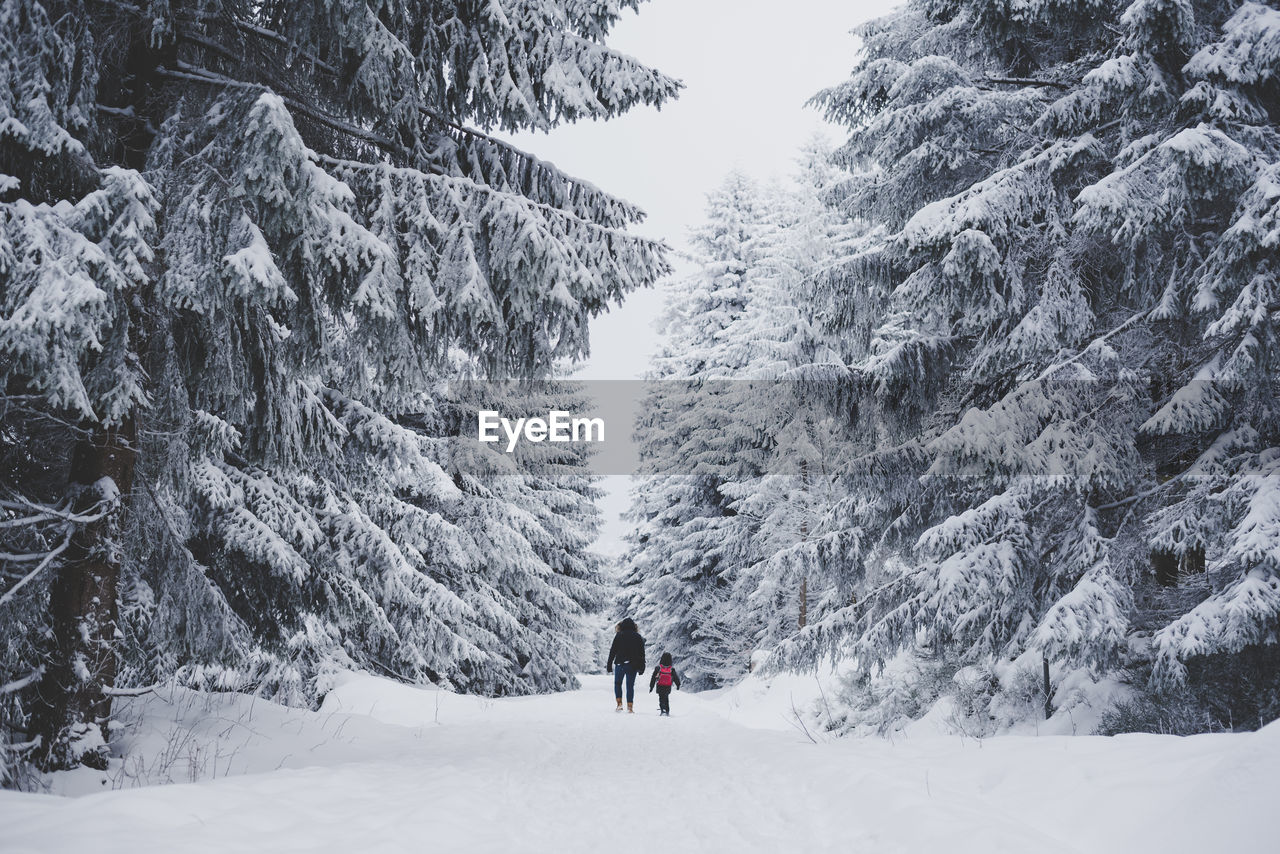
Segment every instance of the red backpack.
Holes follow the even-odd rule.
[[[672,675],[673,669],[671,666],[660,666],[658,670],[657,686],[668,687],[672,685],[673,679]]]

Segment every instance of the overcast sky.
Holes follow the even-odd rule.
[[[658,110],[643,108],[607,122],[586,122],[559,128],[548,134],[519,134],[514,142],[571,173],[642,206],[650,217],[637,231],[683,249],[687,230],[702,219],[705,196],[734,167],[760,178],[789,174],[800,146],[816,131],[825,130],[835,141],[844,138],[839,128],[828,125],[804,102],[820,89],[844,81],[854,65],[858,41],[848,32],[858,24],[887,13],[899,0],[649,0],[636,15],[628,13],[613,32],[608,44],[685,82],[680,98]],[[652,327],[662,302],[660,290],[635,293],[620,307],[591,323],[592,357],[579,376],[592,379],[632,379],[642,375],[657,339]],[[610,494],[602,503],[607,525],[598,548],[616,554],[624,527],[616,517],[626,506],[626,478],[608,478],[605,485]]]

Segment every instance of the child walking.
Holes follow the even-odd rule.
[[[656,686],[659,702],[660,716],[670,716],[669,700],[673,684],[676,689],[680,689],[680,678],[673,666],[673,660],[670,653],[664,652],[661,657],[659,665],[653,671],[650,681],[650,692],[653,692]]]

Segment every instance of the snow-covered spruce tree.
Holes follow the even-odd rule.
[[[132,331],[149,278],[156,199],[137,171],[117,166],[97,167],[81,138],[93,123],[96,71],[78,60],[92,45],[82,32],[59,33],[41,5],[12,0],[0,6],[0,48],[5,70],[0,95],[4,131],[0,136],[0,182],[4,195],[0,248],[0,354],[5,387],[6,455],[18,463],[7,470],[2,502],[4,544],[21,544],[0,557],[4,573],[0,607],[26,612],[5,629],[51,633],[52,649],[7,640],[5,693],[22,690],[28,702],[4,700],[7,726],[22,726],[24,747],[43,750],[51,765],[74,764],[83,755],[97,762],[104,740],[95,721],[105,718],[110,706],[100,687],[114,682],[122,497],[132,486],[136,441],[136,408],[146,399]],[[38,612],[23,596],[48,599],[47,621]],[[41,447],[51,437],[64,443],[60,449]]]
[[[660,647],[680,654],[696,684],[720,684],[742,674],[767,627],[803,620],[809,580],[796,561],[767,561],[784,543],[792,557],[810,546],[790,547],[822,538],[818,526],[829,484],[797,480],[799,470],[813,461],[813,442],[831,441],[831,422],[815,426],[811,411],[804,410],[804,388],[832,364],[847,375],[817,328],[805,287],[855,233],[848,222],[818,198],[833,174],[820,141],[805,150],[796,182],[759,188],[735,172],[709,198],[707,221],[693,235],[705,258],[700,270],[680,286],[670,305],[669,341],[660,356],[641,434],[650,471],[636,490],[635,517],[639,523],[628,559],[629,608]],[[813,600],[823,599],[828,585],[815,576]]]
[[[431,562],[431,573],[458,596],[470,610],[466,630],[477,639],[479,657],[459,657],[442,675],[464,689],[494,694],[522,693],[576,687],[575,673],[588,642],[587,615],[601,612],[609,597],[600,557],[589,550],[600,525],[595,479],[587,473],[587,446],[524,442],[512,455],[494,445],[475,458],[452,454],[447,467],[458,487],[458,497],[426,506],[446,519],[463,538],[454,549]],[[580,386],[559,380],[528,383],[455,383],[450,395],[450,411],[435,427],[453,435],[473,435],[477,408],[497,408],[509,417],[544,416],[548,411],[583,412],[591,405]]]
[[[839,480],[852,441],[842,422],[823,407],[836,400],[851,378],[839,352],[840,341],[827,332],[816,290],[831,264],[858,247],[863,229],[823,201],[840,174],[830,161],[830,145],[816,137],[803,148],[794,177],[771,193],[769,225],[754,241],[756,261],[747,275],[748,295],[745,313],[725,332],[724,340],[739,377],[759,386],[758,402],[736,414],[769,439],[763,477],[725,483],[720,491],[733,500],[730,536],[742,565],[733,578],[737,628],[749,627],[754,645],[769,648],[835,603],[847,602],[850,593],[844,571],[844,542],[840,533],[828,531],[829,516],[845,495]],[[832,532],[843,544],[835,549]]]
[[[747,274],[758,262],[753,243],[768,226],[768,204],[753,180],[735,171],[708,198],[706,221],[691,234],[693,248],[703,257],[696,272],[672,287],[664,319],[664,344],[655,358],[636,431],[642,468],[632,494],[630,547],[624,558],[623,593],[618,606],[621,613],[635,619],[654,652],[668,651],[684,662],[680,673],[693,689],[712,687],[747,671],[750,643],[748,626],[738,625],[730,603],[734,568],[742,564],[731,552],[735,543],[727,535],[733,513],[719,488],[729,480],[756,477],[760,472],[752,439],[744,430],[742,390],[735,383],[742,365],[727,332],[745,314],[748,298]]]
[[[999,692],[1046,660],[1060,680],[1073,670],[1154,672],[1153,688],[1185,685],[1190,664],[1208,661],[1276,673],[1270,649],[1280,625],[1280,578],[1276,574],[1276,272],[1280,11],[1253,2],[1007,3],[916,3],[864,28],[865,55],[851,80],[818,96],[831,115],[852,127],[841,155],[851,171],[839,202],[890,228],[878,249],[852,257],[830,291],[829,316],[868,336],[866,357],[854,361],[869,401],[879,404],[885,442],[868,461],[904,459],[909,486],[876,532],[865,597],[787,643],[778,661],[805,662],[822,650],[842,650],[865,673],[902,649],[939,659],[950,672],[971,664],[994,672]],[[1269,707],[1263,696],[1222,698],[1211,711],[1223,722],[1275,717],[1274,684]]]
[[[466,658],[483,659],[464,599],[433,576],[434,561],[471,543],[464,529],[423,506],[462,495],[434,438],[405,425],[433,407],[432,384],[449,376],[451,352],[494,374],[538,375],[586,350],[586,319],[666,270],[661,247],[625,233],[640,211],[475,128],[544,128],[583,117],[602,118],[674,96],[678,83],[603,45],[608,28],[636,2],[367,3],[213,3],[4,0],[0,5],[0,229],[0,371],[4,380],[3,609],[30,615],[47,610],[53,644],[37,650],[6,636],[33,624],[5,616],[4,720],[46,768],[104,761],[102,733],[122,649],[131,680],[179,674],[190,681],[312,699],[334,665],[372,666],[412,679],[436,676]]]

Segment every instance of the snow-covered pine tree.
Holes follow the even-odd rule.
[[[44,751],[52,764],[100,763],[104,738],[95,721],[105,718],[110,705],[100,686],[113,683],[116,672],[117,603],[123,500],[132,485],[136,445],[136,409],[145,399],[133,329],[149,279],[156,199],[137,171],[119,166],[98,168],[81,138],[93,122],[96,71],[78,60],[92,47],[83,32],[60,32],[40,3],[11,0],[0,6],[0,49],[5,70],[0,90],[0,185],[3,189],[0,314],[0,368],[5,383],[7,455],[16,462],[0,496],[5,545],[15,541],[25,546],[2,556],[5,586],[0,606],[26,610],[28,617],[4,625],[29,632],[37,620],[48,625],[54,641],[51,651],[9,640],[6,673],[28,696],[39,691],[25,747]],[[49,597],[49,619],[32,618],[33,606],[18,600],[23,596]],[[25,723],[30,702],[14,707],[5,697],[6,725]],[[61,439],[62,448],[41,447],[40,434]]]
[[[1165,687],[1185,685],[1188,664],[1251,656],[1265,692],[1267,670],[1275,672],[1274,644],[1280,631],[1280,438],[1278,333],[1280,315],[1280,91],[1280,9],[1249,1],[1224,10],[1192,10],[1177,17],[1137,3],[1126,13],[1127,51],[1154,81],[1172,77],[1183,127],[1169,128],[1132,153],[1126,165],[1081,195],[1080,223],[1108,233],[1123,250],[1137,249],[1149,274],[1170,274],[1150,319],[1158,328],[1189,329],[1197,337],[1140,432],[1156,446],[1172,446],[1159,490],[1143,500],[1154,505],[1148,518],[1149,542],[1158,557],[1176,557],[1183,585],[1204,599],[1174,621],[1154,620],[1155,677]],[[1140,210],[1151,203],[1137,188],[1153,180],[1167,186],[1159,218]],[[1257,719],[1278,713],[1259,696]],[[1100,73],[1099,94],[1115,92],[1114,82]],[[1168,67],[1185,55],[1191,56],[1180,69]],[[1182,26],[1169,33],[1171,18]]]
[[[695,233],[695,244],[706,256],[700,271],[681,285],[671,303],[667,348],[661,355],[641,431],[651,471],[636,489],[635,518],[640,522],[628,560],[629,607],[661,647],[680,652],[695,685],[720,684],[743,674],[762,633],[782,622],[796,626],[807,590],[806,574],[795,562],[767,561],[775,549],[820,541],[821,505],[832,497],[819,460],[814,479],[798,485],[796,471],[813,461],[813,443],[838,445],[830,431],[834,424],[804,406],[808,384],[825,382],[832,368],[848,376],[817,326],[806,287],[857,233],[843,217],[820,200],[834,174],[822,143],[815,140],[802,154],[797,181],[760,188],[735,172],[709,198],[707,220]],[[813,599],[816,604],[828,594],[827,578],[814,575]]]
[[[620,614],[634,618],[655,652],[668,651],[684,663],[681,676],[695,689],[714,686],[747,671],[750,631],[738,624],[730,602],[734,568],[742,565],[732,552],[730,499],[719,491],[728,480],[751,478],[760,473],[742,415],[745,408],[737,343],[727,333],[742,317],[748,305],[748,273],[758,262],[754,243],[768,226],[769,207],[754,181],[736,170],[708,195],[706,222],[691,233],[692,246],[702,257],[697,271],[671,288],[664,319],[664,344],[655,358],[636,430],[642,468],[632,494],[630,546],[625,559]]]
[[[760,386],[757,405],[741,409],[736,416],[770,437],[763,477],[725,483],[720,491],[732,499],[733,515],[729,537],[742,564],[734,579],[735,624],[751,629],[753,642],[768,648],[849,595],[842,549],[834,549],[827,530],[828,516],[844,495],[838,480],[852,440],[840,418],[832,417],[825,406],[836,405],[851,378],[839,351],[840,341],[827,333],[816,290],[832,263],[857,248],[863,229],[823,201],[840,177],[825,139],[813,138],[801,151],[795,176],[771,193],[769,226],[754,240],[756,260],[748,275],[747,309],[723,336],[739,376]]]
[[[588,474],[587,445],[524,443],[511,455],[493,445],[480,460],[454,454],[447,467],[458,486],[459,497],[431,506],[466,538],[455,549],[429,562],[431,574],[457,593],[471,611],[464,629],[484,641],[476,643],[482,657],[457,659],[442,675],[464,689],[494,694],[572,689],[582,652],[589,645],[587,615],[602,611],[609,597],[601,558],[590,550],[600,523],[595,478]],[[583,412],[591,405],[581,385],[554,380],[516,383],[455,383],[450,395],[452,414],[435,426],[447,434],[469,436],[478,408],[497,408],[509,417],[545,416],[548,411]]]
[[[996,672],[998,691],[1017,691],[1045,657],[1059,676],[1072,669],[1155,668],[1156,685],[1186,684],[1188,661],[1262,651],[1280,626],[1273,550],[1275,477],[1275,270],[1276,62],[1280,12],[1256,3],[1163,2],[998,4],[918,2],[864,28],[864,57],[851,80],[818,96],[831,115],[852,128],[841,155],[851,172],[839,203],[891,230],[876,249],[851,257],[831,289],[829,314],[868,348],[853,366],[881,414],[882,442],[867,464],[899,459],[895,484],[908,482],[875,531],[867,595],[784,646],[779,661],[810,661],[822,650],[841,650],[865,671],[903,649],[938,659],[949,672],[974,664]],[[1239,696],[1221,700],[1214,713],[1228,719]]]
[[[410,678],[428,678],[479,649],[466,630],[467,605],[431,575],[432,558],[469,542],[464,531],[420,505],[459,497],[432,438],[404,425],[432,407],[432,384],[449,377],[451,352],[497,374],[537,375],[586,351],[586,319],[667,269],[661,246],[626,234],[641,211],[485,133],[484,128],[544,128],[583,117],[604,118],[675,96],[678,83],[605,46],[603,39],[628,2],[529,0],[483,3],[204,3],[5,0],[0,5],[0,207],[5,249],[0,254],[0,373],[5,383],[4,608],[34,614],[51,601],[54,648],[34,650],[6,636],[32,623],[6,619],[5,724],[30,730],[45,767],[102,761],[102,733],[119,651],[130,652],[129,679],[180,675],[192,682],[313,699],[333,665],[376,666]]]

